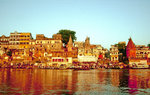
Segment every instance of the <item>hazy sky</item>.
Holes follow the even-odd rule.
[[[76,31],[77,41],[86,41],[84,40],[89,35],[91,44],[101,44],[103,47],[108,48],[113,44],[117,43],[120,41],[128,41],[129,37],[132,37],[133,41],[138,45],[147,45],[150,41],[150,0],[0,0],[0,35],[4,35],[9,36],[10,32],[14,32],[15,30],[19,32],[31,32],[35,39],[36,34],[43,34],[47,37],[52,37],[52,35],[56,33],[61,29],[68,29]]]

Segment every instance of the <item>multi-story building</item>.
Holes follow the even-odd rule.
[[[54,34],[53,37],[53,39],[58,40],[62,40],[62,35],[60,34]]]
[[[100,45],[94,45],[92,49],[93,55],[97,57],[98,58],[101,54],[103,57],[104,58],[105,57],[106,49],[102,49],[104,48]]]
[[[103,59],[105,56],[106,51],[107,53],[106,49],[105,49],[100,45],[91,45],[90,43],[90,39],[88,36],[85,40],[85,42],[77,42],[73,43],[76,45],[74,46],[78,48],[78,61],[81,62],[97,62],[99,57],[101,57]]]
[[[20,42],[19,47],[20,49],[29,48],[29,43],[32,38],[32,37],[31,33],[20,33],[19,44]]]
[[[19,49],[19,47],[20,41],[19,43],[20,39],[20,32],[19,34],[16,30],[14,33],[10,33],[9,46],[10,49]]]
[[[4,35],[3,34],[0,38],[0,55],[4,54],[9,47],[9,37],[7,37]]]
[[[127,57],[129,60],[129,66],[132,68],[148,68],[149,58],[148,59],[148,54],[150,54],[150,52],[149,48],[143,45],[136,45],[136,47],[132,40],[130,37],[126,50]]]
[[[73,43],[76,45],[74,46],[78,48],[78,56],[96,56],[94,57],[98,58],[100,54],[101,55],[104,57],[105,57],[105,53],[108,51],[105,49],[100,45],[91,45],[90,43],[90,39],[88,36],[85,41],[86,42],[77,42]]]
[[[32,38],[32,37],[31,33],[20,33],[16,31],[14,33],[10,33],[10,37],[9,42],[10,46],[8,47],[11,49],[24,49],[29,48],[29,42]]]
[[[41,46],[39,47],[44,47],[46,51],[47,50],[50,51],[61,50],[62,48],[62,41],[59,39],[63,39],[60,37],[60,34],[54,34],[56,35],[52,37],[55,37],[53,38],[48,38],[46,37],[42,34],[37,34],[36,36],[36,40],[35,44]],[[59,36],[57,37],[56,38],[57,35]]]
[[[4,35],[3,34],[0,38],[0,49],[3,48],[8,48],[9,44],[9,37],[7,37]]]
[[[130,37],[126,50],[127,58],[132,59],[130,58],[135,59],[133,58],[139,59],[137,58],[142,59],[146,59],[150,53],[150,51],[149,47],[148,47],[144,45],[135,45]]]
[[[144,58],[148,57],[148,54],[150,54],[150,50],[149,47],[148,47],[144,45],[136,45],[136,58]]]
[[[110,52],[111,61],[114,62],[118,62],[119,61],[118,54],[119,56],[119,51],[117,46],[113,45],[111,45]]]
[[[66,47],[68,48],[62,48],[62,49],[58,51],[59,50],[55,51],[52,51],[52,56],[55,57],[68,57],[77,58],[77,56],[78,52],[76,47],[74,47],[73,42],[71,37],[70,35],[69,42],[68,41],[67,45]]]
[[[87,37],[84,44],[84,42],[75,42],[75,47],[79,48],[78,49],[78,56],[92,56],[92,47],[94,47],[90,45],[90,39],[91,38]]]

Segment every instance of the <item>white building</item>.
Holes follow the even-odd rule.
[[[95,62],[96,63],[98,59],[97,57],[93,56],[78,56],[78,61],[81,62]]]

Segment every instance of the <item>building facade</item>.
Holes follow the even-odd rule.
[[[117,46],[113,45],[111,45],[110,52],[111,62],[119,62],[119,57],[118,54],[119,56],[119,51]]]
[[[136,58],[147,58],[150,53],[150,51],[149,47],[148,47],[144,45],[136,45]]]
[[[29,48],[29,43],[32,38],[32,37],[31,33],[20,33],[16,31],[12,33],[10,33],[9,46],[10,49],[24,49]]]
[[[9,47],[9,37],[7,37],[4,35],[3,34],[0,38],[0,55],[4,54],[7,50]]]

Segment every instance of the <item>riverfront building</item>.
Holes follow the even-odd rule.
[[[110,52],[110,56],[111,62],[115,63],[113,62],[119,62],[119,51],[117,46],[113,45],[111,45]]]
[[[148,68],[149,66],[148,67],[149,62],[148,64],[149,59],[148,56],[150,53],[150,51],[148,47],[141,45],[135,45],[130,37],[126,50],[126,53],[127,57],[129,60],[129,66],[133,68]]]
[[[10,33],[9,45],[9,49],[24,49],[29,48],[29,42],[32,38],[32,37],[31,33],[20,33],[16,31],[14,33]]]
[[[76,48],[77,46],[78,50],[78,61],[81,62],[95,62],[96,63],[97,62],[100,55],[102,55],[101,59],[102,58],[106,57],[105,56],[105,53],[108,51],[105,49],[100,45],[91,45],[90,43],[90,39],[88,36],[85,40],[85,42],[76,42],[78,41],[74,42]]]
[[[76,42],[78,41],[74,42],[75,47],[79,48],[78,49],[78,58],[81,57],[83,58],[85,56],[87,56],[86,59],[87,58],[91,58],[89,57],[88,56],[91,56],[92,56],[98,59],[101,54],[103,59],[105,57],[105,53],[109,51],[108,50],[103,48],[101,45],[91,45],[90,43],[90,39],[88,36],[85,40],[85,42]]]
[[[134,58],[146,59],[150,53],[150,51],[149,47],[148,47],[144,45],[135,45],[130,37],[126,50],[127,58],[131,59]]]
[[[150,53],[150,51],[149,47],[148,47],[144,45],[136,45],[136,58],[147,58]]]
[[[135,45],[132,40],[133,39],[129,38],[129,41],[126,48],[126,52],[127,58],[136,58],[136,49]]]
[[[0,55],[4,54],[6,51],[8,47],[9,49],[9,37],[6,37],[5,35],[1,35],[3,36],[0,36]]]

